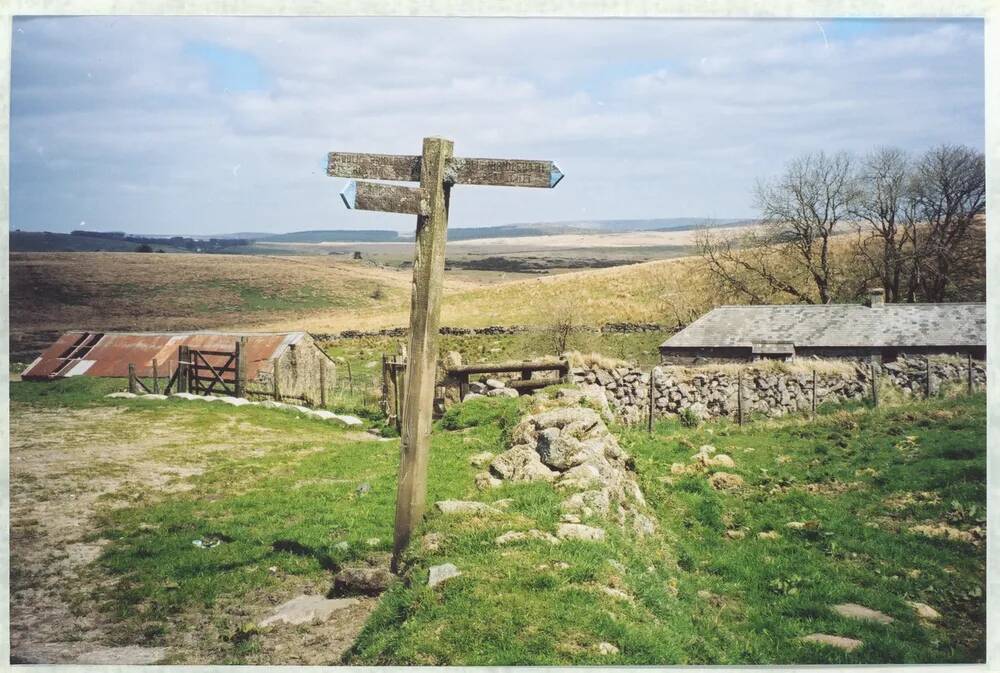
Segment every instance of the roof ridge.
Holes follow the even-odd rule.
[[[865,304],[853,303],[812,304],[800,303],[789,303],[785,304],[758,304],[736,305],[725,304],[714,307],[710,310],[729,309],[784,308],[809,309],[821,309],[841,307],[872,308]],[[985,306],[988,302],[916,302],[912,303],[904,302],[883,303],[879,308],[892,307],[923,307],[946,306]]]

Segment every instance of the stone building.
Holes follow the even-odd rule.
[[[882,289],[872,289],[867,304],[787,305],[722,306],[710,311],[663,343],[659,348],[662,363],[678,364],[776,359],[789,360],[795,357],[874,359],[889,362],[906,355],[947,354],[971,355],[977,359],[984,359],[986,348],[986,303],[886,304]]]

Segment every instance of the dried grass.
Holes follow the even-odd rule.
[[[723,374],[734,376],[742,372],[746,374],[758,372],[771,374],[806,375],[810,376],[814,370],[818,376],[853,375],[856,370],[855,362],[847,360],[831,359],[827,360],[809,359],[796,359],[789,362],[773,360],[766,360],[744,363],[737,362],[727,363],[708,363],[701,365],[660,365],[660,367],[676,377],[689,378],[696,375],[715,374]]]

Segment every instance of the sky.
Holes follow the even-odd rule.
[[[776,175],[794,156],[818,150],[863,153],[884,144],[917,153],[940,143],[966,144],[982,151],[985,142],[983,22],[975,20],[505,19],[373,18],[46,17],[14,19],[11,90],[11,229],[63,232],[78,229],[188,235],[328,229],[415,229],[414,216],[346,210],[337,196],[345,181],[324,174],[328,151],[419,154],[423,136],[443,136],[454,140],[456,156],[555,160],[566,177],[554,190],[459,185],[453,190],[449,227],[464,227],[533,222],[680,217],[739,218],[755,216],[753,190],[756,180]]]

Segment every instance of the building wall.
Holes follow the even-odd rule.
[[[271,367],[263,367],[255,383],[250,389],[264,393],[269,393],[273,391],[274,372],[277,371],[279,391],[282,397],[295,398],[316,406],[320,405],[323,398],[323,385],[326,389],[326,400],[331,399],[336,383],[337,372],[335,363],[320,349],[312,337],[307,335],[297,343],[290,345],[280,357],[271,361]]]

